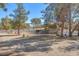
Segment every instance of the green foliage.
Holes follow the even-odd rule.
[[[16,19],[15,22],[16,27],[22,28],[22,27],[26,26],[25,25],[25,23],[28,18],[27,15],[28,13],[29,12],[25,10],[23,6],[23,4],[19,3],[21,4],[17,4],[17,9],[15,10],[14,11]],[[24,25],[24,26],[23,26],[23,25]]]
[[[22,3],[16,4],[17,6],[18,7],[14,10],[14,14],[11,15],[13,16],[15,20],[14,20],[13,24],[15,24],[14,27],[14,28],[18,30],[18,34],[20,34],[20,29],[22,29],[26,28],[26,23],[25,22],[27,21],[28,17],[27,16],[29,13],[29,11],[26,11],[25,8],[24,8]]]
[[[57,24],[55,23],[53,24],[48,24],[44,25],[45,30],[53,29],[57,29]]]
[[[25,38],[25,34],[23,34],[22,37]]]
[[[25,27],[28,29],[31,27],[29,23],[26,23]]]
[[[7,17],[6,18],[2,18],[1,21],[1,28],[7,30],[12,29],[12,26],[11,19]]]
[[[0,8],[4,8],[5,6],[5,4],[4,3],[0,3]]]
[[[35,26],[40,26],[41,25],[41,21],[40,18],[33,18],[31,21],[31,22],[33,25],[33,26],[37,27]]]
[[[57,25],[55,24],[50,24],[49,23],[48,28],[52,29],[56,29],[57,27]]]

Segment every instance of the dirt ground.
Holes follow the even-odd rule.
[[[79,55],[79,39],[78,41],[79,37],[74,38],[77,40],[69,40],[69,38],[58,38],[60,37],[57,38],[53,36],[49,35],[37,35],[39,34],[31,35],[29,33],[27,37],[27,34],[25,38],[23,38],[20,36],[9,36],[11,37],[8,36],[4,37],[0,37],[0,56],[74,56]]]

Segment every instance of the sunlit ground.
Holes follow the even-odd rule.
[[[62,38],[54,35],[48,34],[27,34],[29,35],[25,34],[26,35],[24,39],[22,36],[8,36],[0,37],[0,55],[9,55],[7,56],[12,55],[16,55],[21,56],[19,55],[23,56],[31,55],[35,56],[33,55],[40,56],[38,55],[44,56],[48,55],[46,56],[60,55],[79,55],[79,40],[78,39],[79,37],[75,37],[75,36],[71,38]]]

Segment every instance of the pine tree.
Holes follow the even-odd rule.
[[[15,26],[18,31],[19,32],[17,32],[19,36],[20,34],[20,29],[23,29],[24,28],[26,24],[24,23],[27,21],[28,17],[27,16],[29,13],[29,11],[26,11],[23,5],[24,4],[18,3],[20,4],[15,4],[17,5],[17,9],[15,10],[14,11],[14,15],[13,14],[10,16],[14,16],[15,19],[15,21],[14,19]]]

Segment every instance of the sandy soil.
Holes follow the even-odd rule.
[[[79,40],[70,40],[63,38],[57,38],[57,39],[52,36],[48,35],[37,35],[37,34],[33,36],[33,34],[30,35],[29,33],[27,38],[27,36],[26,34],[26,38],[22,38],[21,36],[16,36],[4,37],[0,37],[0,55],[3,56],[74,56],[79,55]],[[75,38],[78,39],[79,39],[79,38]]]

